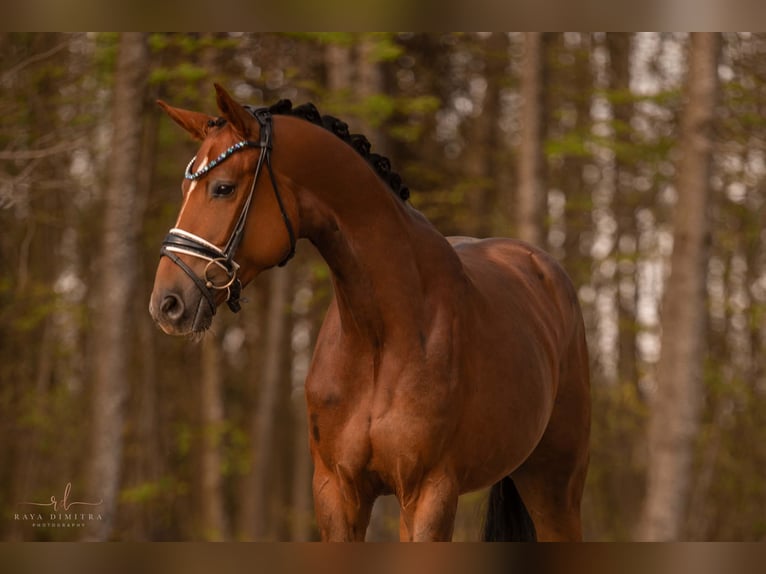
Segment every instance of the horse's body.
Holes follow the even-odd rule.
[[[403,540],[450,540],[459,494],[495,484],[489,522],[506,519],[517,536],[534,535],[543,540],[581,539],[579,506],[587,467],[590,406],[587,351],[582,320],[574,289],[562,269],[543,251],[510,239],[445,238],[419,213],[399,198],[354,149],[324,128],[294,117],[274,116],[273,179],[259,178],[239,255],[243,283],[283,259],[289,244],[274,201],[275,190],[296,233],[313,242],[331,269],[335,295],[320,332],[306,386],[311,451],[315,467],[313,486],[318,525],[324,540],[363,540],[375,497],[395,493],[401,508],[400,535]],[[181,333],[209,326],[199,289],[165,258],[159,266],[151,308],[156,320],[168,332]],[[221,89],[218,103],[228,124],[209,133],[199,126],[197,135],[206,137],[200,152],[210,159],[255,128]],[[198,214],[214,199],[198,194],[195,215],[178,221],[220,245],[233,226],[230,210],[218,223]],[[251,172],[233,158],[210,172],[246,190]],[[190,131],[202,119],[171,108],[169,114]],[[503,538],[509,534],[496,524],[488,524],[488,538]],[[191,192],[186,189],[185,212],[192,210]],[[188,264],[203,276],[202,265],[190,258]]]

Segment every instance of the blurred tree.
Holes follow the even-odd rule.
[[[722,84],[716,113],[713,194],[710,212],[713,225],[707,282],[707,351],[704,369],[705,401],[697,449],[686,530],[688,538],[704,540],[760,540],[766,533],[762,512],[752,504],[754,500],[762,500],[766,492],[759,469],[766,465],[766,451],[763,447],[764,377],[764,290],[759,287],[765,272],[762,230],[766,227],[763,174],[757,166],[766,153],[766,143],[761,136],[766,125],[764,98],[766,71],[761,54],[766,45],[763,34],[723,34],[719,71]],[[727,508],[737,508],[737,520],[725,520]]]
[[[292,463],[292,476],[293,480],[290,509],[290,540],[300,542],[309,541],[316,538],[315,530],[312,486],[313,478],[313,464],[310,456],[308,440],[309,427],[307,418],[305,392],[305,380],[309,367],[319,325],[324,312],[324,307],[316,304],[327,298],[318,295],[318,287],[325,279],[315,270],[324,268],[317,253],[308,253],[304,252],[296,254],[295,262],[297,265],[295,294],[292,305],[294,319],[291,345],[293,360],[291,379],[291,397],[294,428],[292,434],[295,446]]]
[[[98,540],[108,539],[112,532],[120,484],[123,447],[124,402],[130,385],[128,378],[130,344],[130,306],[134,293],[137,260],[136,205],[138,178],[142,164],[140,156],[148,60],[146,38],[143,33],[125,33],[120,36],[114,84],[111,148],[108,181],[105,192],[105,206],[101,252],[99,291],[100,304],[93,326],[95,337],[93,393],[91,409],[91,452],[87,476],[88,492],[95,496],[99,493],[103,501],[103,520],[89,522],[87,537]]]
[[[268,312],[265,328],[264,355],[263,373],[259,393],[257,410],[254,418],[253,439],[253,450],[254,464],[251,487],[253,489],[255,526],[253,532],[255,540],[274,539],[276,532],[273,510],[275,501],[271,491],[277,486],[273,480],[276,464],[274,447],[279,436],[277,415],[280,387],[285,381],[283,366],[286,350],[286,333],[290,332],[289,325],[290,279],[291,269],[287,267],[269,271],[270,282]]]
[[[612,118],[614,166],[612,171],[615,216],[619,235],[615,242],[618,276],[617,294],[618,355],[618,383],[629,383],[637,386],[639,380],[637,368],[637,295],[636,260],[635,256],[637,245],[636,212],[639,205],[635,184],[630,167],[633,152],[631,123],[633,112],[633,99],[630,88],[631,35],[624,33],[610,33],[605,36],[609,58],[609,98],[612,109]]]
[[[220,541],[227,537],[227,527],[223,503],[221,442],[224,420],[224,408],[221,391],[223,383],[223,367],[219,340],[212,336],[206,336],[201,345],[201,369],[200,374],[201,392],[200,401],[201,445],[200,449],[201,461],[201,527],[203,540]]]
[[[538,32],[526,32],[524,36],[524,56],[521,75],[520,95],[522,99],[519,115],[521,127],[518,163],[518,187],[515,208],[517,233],[519,238],[534,245],[543,246],[543,217],[545,206],[545,188],[542,180],[544,124],[544,101],[543,95],[545,74],[544,67],[543,34]]]
[[[118,97],[125,97],[116,76],[120,34],[0,34],[0,431],[0,507],[7,516],[21,500],[46,500],[70,478],[77,495],[98,496],[83,480],[91,474],[90,449],[60,448],[62,444],[89,444],[96,423],[121,440],[118,505],[110,538],[125,540],[198,540],[223,536],[251,540],[260,519],[269,539],[315,539],[302,380],[331,291],[325,267],[309,244],[301,243],[287,279],[282,343],[267,343],[271,277],[261,277],[245,290],[249,302],[239,314],[218,313],[215,328],[202,345],[168,337],[155,328],[146,312],[161,239],[179,211],[179,176],[195,145],[156,110],[144,117],[140,159],[131,162],[137,182],[131,212],[134,266],[120,267],[135,285],[128,309],[105,307],[100,289],[109,272],[101,262],[107,230],[105,193],[126,143],[109,144]],[[646,459],[648,397],[657,382],[656,362],[672,345],[667,303],[658,311],[661,295],[677,281],[663,273],[684,236],[671,222],[673,212],[684,212],[680,169],[672,152],[682,150],[678,124],[688,35],[664,33],[620,34],[544,34],[541,44],[545,88],[539,93],[542,185],[538,199],[544,242],[576,280],[585,314],[592,360],[594,412],[591,461],[584,514],[589,539],[625,540],[634,535],[652,459]],[[160,97],[179,106],[215,113],[211,79],[223,82],[241,101],[261,106],[286,97],[340,117],[387,154],[412,190],[412,201],[444,234],[517,234],[513,227],[523,146],[532,142],[523,133],[524,35],[433,33],[371,34],[165,33],[149,35],[148,100]],[[758,540],[765,536],[766,394],[766,234],[766,63],[766,34],[722,34],[720,99],[715,112],[708,220],[712,238],[705,273],[703,389],[687,487],[688,511],[677,536],[691,539]],[[83,403],[96,398],[95,380],[104,359],[103,310],[128,314],[120,334],[128,357],[124,362],[122,420],[97,421]],[[2,538],[69,540],[82,530],[42,528],[8,520],[0,523]],[[461,498],[455,532],[458,539],[475,540],[484,495],[480,491]],[[262,457],[269,468],[266,510],[256,515],[253,475]],[[396,502],[392,502],[371,534],[380,539],[397,538]],[[268,352],[276,344],[280,349],[274,398],[265,396]],[[263,398],[274,404],[267,430],[258,430]]]
[[[470,98],[472,110],[464,122],[464,135],[465,143],[463,147],[461,173],[463,192],[465,197],[464,204],[469,211],[463,233],[479,237],[490,236],[497,225],[495,219],[498,191],[498,182],[502,180],[503,167],[508,161],[500,127],[501,104],[501,92],[507,81],[507,71],[509,55],[509,42],[507,33],[495,32],[470,38],[469,50],[472,62],[467,72],[468,93],[466,97]]]
[[[344,97],[348,97],[351,87],[353,68],[351,58],[351,44],[344,35],[337,41],[327,41],[324,47],[324,53],[326,76],[326,88],[332,92],[338,93]]]
[[[2,318],[35,343],[30,347],[11,335],[2,341],[4,349],[13,360],[3,381],[10,385],[11,407],[19,413],[11,436],[19,437],[8,446],[12,459],[10,467],[15,471],[9,479],[12,500],[28,500],[36,490],[40,448],[49,432],[48,425],[41,413],[53,411],[55,390],[58,386],[57,366],[60,350],[52,301],[57,298],[55,287],[57,275],[63,271],[62,260],[57,257],[62,234],[52,217],[63,208],[59,194],[41,191],[59,178],[54,159],[64,154],[71,147],[52,144],[62,130],[57,115],[59,108],[57,94],[64,80],[60,70],[61,62],[49,59],[69,47],[68,37],[57,34],[38,35],[16,35],[15,50],[9,50],[9,59],[23,55],[23,59],[16,62],[2,74],[7,91],[6,107],[15,100],[24,102],[23,111],[6,110],[23,128],[14,133],[6,132],[3,143],[7,147],[4,166],[8,171],[0,200],[6,211],[22,221],[22,234],[3,232],[9,242],[3,252],[6,297],[13,294],[21,313],[12,313],[10,306]],[[14,537],[21,537],[22,524],[14,524]]]
[[[591,272],[590,254],[582,248],[592,224],[593,190],[586,180],[585,168],[592,163],[590,143],[593,124],[591,113],[593,98],[594,75],[591,60],[593,41],[591,34],[582,33],[573,35],[565,34],[561,37],[563,53],[568,55],[571,66],[563,66],[560,89],[564,91],[567,98],[558,112],[560,124],[565,134],[558,144],[562,146],[562,160],[560,174],[560,188],[564,195],[564,220],[563,263],[576,288],[588,282]],[[556,244],[549,246],[556,254]]]
[[[691,34],[689,50],[689,69],[687,98],[682,116],[679,143],[680,155],[677,184],[678,201],[675,210],[673,252],[671,262],[671,273],[662,302],[662,349],[658,369],[658,387],[652,399],[649,433],[649,452],[647,493],[638,534],[643,540],[675,540],[681,535],[691,481],[693,446],[700,427],[700,411],[703,399],[702,374],[702,359],[704,352],[706,244],[709,238],[708,204],[712,146],[711,127],[714,114],[717,83],[718,35],[710,33]]]

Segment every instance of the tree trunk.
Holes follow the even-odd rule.
[[[156,344],[159,331],[152,322],[139,320],[135,325],[131,372],[133,379],[131,398],[126,407],[126,418],[125,449],[126,455],[123,462],[125,469],[121,479],[123,490],[140,488],[148,485],[157,486],[166,472],[167,461],[162,457],[164,453],[160,398],[161,378],[158,366],[158,350]],[[148,113],[143,124],[143,138],[140,164],[147,167],[138,173],[138,193],[135,199],[133,220],[136,236],[145,232],[147,206],[156,194],[155,183],[157,153],[159,114]],[[154,540],[158,533],[157,500],[150,496],[127,505],[120,510],[120,538],[139,541]],[[146,266],[138,265],[136,280],[137,295],[133,297],[132,310],[133,316],[142,317],[146,312],[146,299],[139,293],[147,293],[152,279],[147,275],[150,271]],[[150,88],[147,92],[147,101],[152,101],[156,95]],[[167,365],[167,357],[163,356],[162,364]]]
[[[316,341],[316,336],[321,318],[317,316],[316,293],[317,281],[312,271],[311,264],[301,257],[296,262],[301,278],[296,282],[292,311],[294,317],[291,338],[291,344],[293,364],[291,370],[291,400],[292,416],[294,427],[292,431],[293,440],[292,476],[290,540],[296,542],[304,542],[312,540],[313,534],[314,509],[312,491],[313,466],[309,450],[308,438],[309,432],[308,427],[305,388],[305,382]]]
[[[257,457],[255,449],[257,427],[256,416],[258,393],[262,386],[263,376],[262,369],[266,354],[264,347],[266,336],[266,312],[268,301],[268,294],[265,283],[265,277],[248,287],[252,291],[248,297],[250,304],[241,311],[248,314],[247,320],[243,322],[247,344],[245,348],[248,356],[246,363],[249,374],[246,378],[246,406],[245,431],[248,437],[249,447],[246,466],[238,485],[238,498],[240,502],[236,518],[236,540],[241,541],[255,541],[256,516],[254,484],[255,461]]]
[[[92,406],[91,450],[87,475],[89,496],[102,499],[101,512],[104,520],[90,522],[85,536],[90,539],[105,540],[111,536],[118,500],[122,458],[124,403],[128,390],[130,311],[138,262],[134,219],[140,161],[142,122],[148,63],[147,43],[144,33],[122,33],[119,43],[114,85],[112,142],[107,187],[105,193],[104,229],[100,270],[99,310],[94,320],[94,372]]]
[[[349,90],[351,86],[351,75],[353,70],[351,60],[351,51],[349,46],[343,44],[329,43],[325,48],[324,57],[325,61],[326,79],[327,88],[332,91],[342,91]]]
[[[545,193],[542,180],[542,141],[543,107],[542,102],[543,76],[543,67],[542,32],[526,32],[524,36],[524,59],[521,74],[521,86],[520,90],[522,101],[520,109],[521,137],[518,160],[518,188],[516,206],[516,228],[519,239],[538,246],[543,246],[543,238],[542,234]]]
[[[274,455],[276,412],[279,396],[279,385],[285,382],[283,372],[284,336],[288,320],[287,308],[289,300],[290,282],[290,269],[286,267],[270,270],[270,291],[266,330],[265,357],[257,410],[254,421],[253,436],[253,486],[255,526],[254,535],[256,540],[262,540],[273,535],[274,531],[271,519],[270,504],[271,477],[275,464]]]
[[[591,159],[587,151],[565,154],[561,171],[561,188],[565,195],[566,201],[564,212],[566,232],[564,242],[564,266],[576,287],[589,283],[591,279],[591,258],[582,251],[581,240],[591,229],[593,213],[593,199],[592,186],[586,183],[584,177],[585,167]],[[565,92],[577,114],[573,128],[574,136],[585,142],[592,129],[593,121],[591,113],[594,85],[594,75],[590,59],[593,42],[591,34],[582,33],[577,45],[567,46],[564,38],[560,39],[565,49],[571,51],[573,58],[570,72],[563,78],[570,78],[571,86]]]
[[[679,144],[681,155],[677,171],[678,202],[675,208],[674,246],[671,261],[671,273],[663,299],[661,324],[662,330],[662,348],[658,368],[658,388],[653,398],[649,426],[649,465],[647,491],[638,534],[640,539],[662,541],[675,540],[682,536],[681,526],[684,520],[691,477],[693,449],[700,423],[699,419],[702,400],[702,364],[704,349],[706,243],[709,232],[707,214],[712,143],[710,134],[717,87],[718,35],[710,33],[697,33],[690,36],[688,91],[686,104],[681,121]]]
[[[475,107],[480,111],[465,122],[465,133],[466,145],[463,154],[463,172],[467,180],[467,185],[465,201],[470,213],[465,227],[468,234],[479,237],[485,237],[493,234],[495,227],[493,206],[497,203],[498,177],[503,169],[503,162],[496,160],[501,154],[500,120],[501,90],[506,78],[506,68],[508,64],[508,35],[502,32],[493,32],[487,39],[480,38],[476,40],[481,50],[474,57],[478,59],[486,87],[483,94],[476,94]]]
[[[636,318],[638,293],[635,258],[638,242],[638,235],[635,214],[638,203],[628,163],[625,157],[627,149],[631,149],[631,119],[634,107],[630,98],[630,77],[631,33],[608,33],[606,39],[610,64],[609,77],[615,146],[613,179],[614,193],[614,208],[619,238],[616,244],[619,274],[617,303],[619,356],[618,361],[618,380],[620,384],[638,385],[637,353],[637,327]]]
[[[380,94],[383,86],[383,75],[380,64],[374,56],[375,46],[375,40],[368,35],[363,35],[357,45],[357,60],[355,68],[356,72],[355,92],[361,99]]]
[[[201,390],[200,412],[202,427],[200,460],[201,466],[201,523],[203,540],[220,541],[226,538],[226,528],[222,492],[222,460],[220,448],[224,419],[224,410],[221,392],[223,381],[219,341],[209,334],[202,343]]]
[[[12,435],[14,439],[9,443],[13,472],[9,486],[10,500],[28,500],[31,491],[40,486],[42,460],[39,445],[41,438],[41,425],[30,422],[41,412],[49,408],[50,390],[61,345],[56,338],[56,324],[58,313],[46,316],[28,335],[35,345],[25,345],[12,335],[0,342],[6,354],[5,362],[16,372],[3,381],[16,397],[13,402],[14,424]],[[22,307],[28,292],[36,285],[54,285],[56,274],[64,271],[58,247],[61,243],[60,223],[52,224],[64,205],[59,194],[53,193],[35,194],[28,192],[23,199],[28,213],[25,223],[27,231],[14,249],[12,238],[9,253],[18,252],[18,273],[15,279],[15,294]],[[47,69],[43,67],[28,84],[20,79],[3,89],[2,100],[18,97],[15,92],[20,92],[24,98],[25,115],[20,118],[17,137],[30,149],[35,148],[57,131],[59,108],[52,104],[64,83]],[[31,190],[45,182],[57,180],[62,174],[49,162],[30,162],[22,171],[29,174],[25,179]],[[32,54],[25,61],[31,61],[63,44],[61,34],[44,34],[30,38],[28,48]],[[22,524],[10,521],[11,539],[22,540],[25,529]],[[10,259],[3,257],[3,277],[8,276]],[[13,235],[6,229],[9,219],[3,218],[3,238]],[[2,330],[8,335],[5,322]],[[62,66],[68,66],[68,61],[64,60]],[[46,464],[46,470],[54,464]]]

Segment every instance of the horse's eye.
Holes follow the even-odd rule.
[[[224,197],[229,195],[234,192],[235,186],[231,184],[226,184],[220,183],[215,185],[212,194],[215,197]]]

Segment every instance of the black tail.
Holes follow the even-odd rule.
[[[483,541],[537,541],[537,536],[534,524],[524,504],[512,479],[508,476],[492,486],[488,502],[488,508],[483,535]]]

